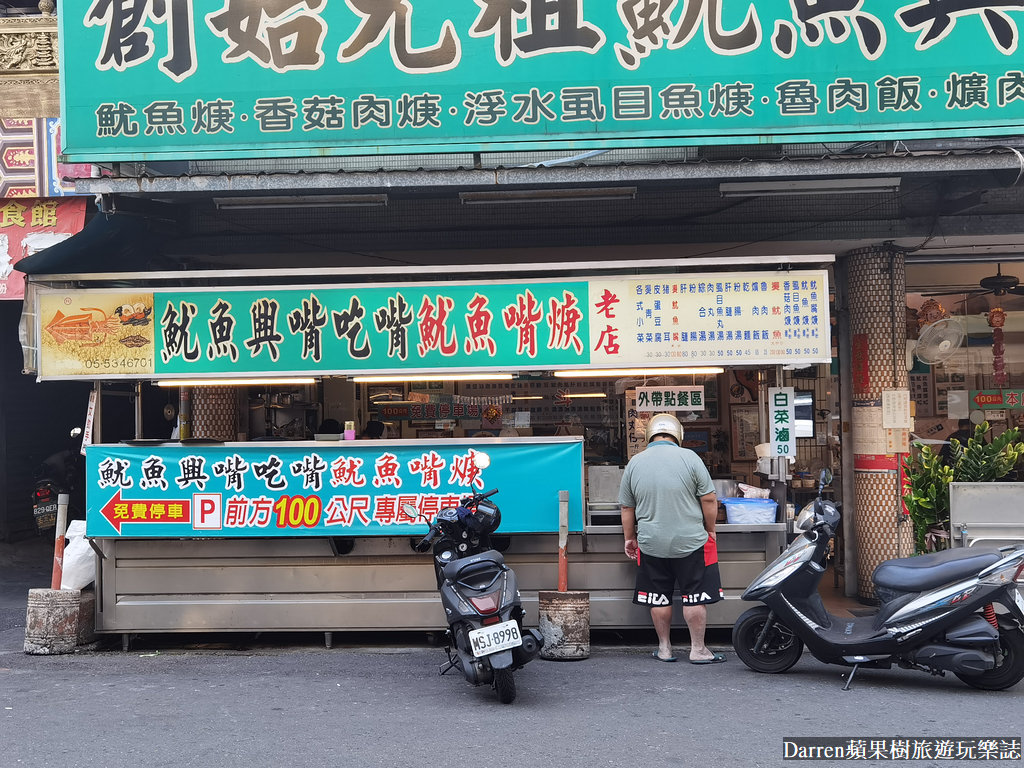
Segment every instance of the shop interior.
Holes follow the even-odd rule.
[[[663,375],[658,369],[600,377],[584,371],[525,374],[489,374],[437,377],[426,376],[392,380],[369,377],[329,377],[291,380],[278,384],[235,387],[238,405],[237,440],[341,440],[362,438],[368,422],[383,423],[383,439],[434,440],[451,438],[498,439],[525,437],[576,436],[583,437],[590,525],[618,525],[617,488],[621,470],[631,456],[643,449],[646,420],[653,412],[636,409],[637,387],[701,387],[704,410],[676,412],[684,428],[684,445],[701,456],[716,482],[720,496],[740,496],[770,485],[764,450],[762,393],[775,384],[795,388],[797,453],[788,485],[788,505],[780,514],[790,516],[817,493],[815,479],[825,466],[838,476],[840,469],[839,376],[834,366],[821,364],[789,369],[718,368],[709,373]],[[159,414],[146,419],[146,437],[175,437],[179,389],[164,381],[144,398],[160,404]]]

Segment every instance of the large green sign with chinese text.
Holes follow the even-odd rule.
[[[735,143],[753,141],[936,136],[947,132],[1016,133],[1024,120],[1024,73],[1017,57],[1024,3],[1000,0],[416,0],[90,0],[61,6],[61,91],[67,155],[78,162],[199,157],[396,153],[491,149]]]
[[[37,289],[37,333],[41,378],[115,378],[124,376],[177,378],[292,374],[409,373],[472,371],[527,371],[590,367],[606,368],[768,364],[830,361],[828,279],[825,270],[658,275],[584,279],[352,286],[169,289],[156,291]]]

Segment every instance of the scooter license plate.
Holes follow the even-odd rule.
[[[55,516],[58,510],[58,503],[55,501],[35,506],[34,511],[34,517],[39,518],[51,517]]]
[[[518,624],[515,619],[497,624],[470,631],[468,635],[474,656],[478,657],[521,646],[522,638]]]
[[[1016,604],[1023,614],[1024,612],[1024,599],[1021,595],[1020,589],[1016,589],[1014,592],[1014,597]]]

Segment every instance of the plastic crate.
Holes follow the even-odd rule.
[[[727,523],[732,524],[762,524],[775,523],[777,514],[777,502],[771,499],[757,499],[737,497],[720,499],[726,508]]]

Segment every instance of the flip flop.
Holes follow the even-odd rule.
[[[706,665],[726,662],[726,655],[719,653],[714,653],[713,657],[709,659],[703,659],[691,660],[690,663],[696,665]]]
[[[659,656],[657,651],[655,651],[651,654],[653,658],[659,661],[668,663],[669,662],[676,662],[677,658],[674,656],[667,658],[663,658]]]

